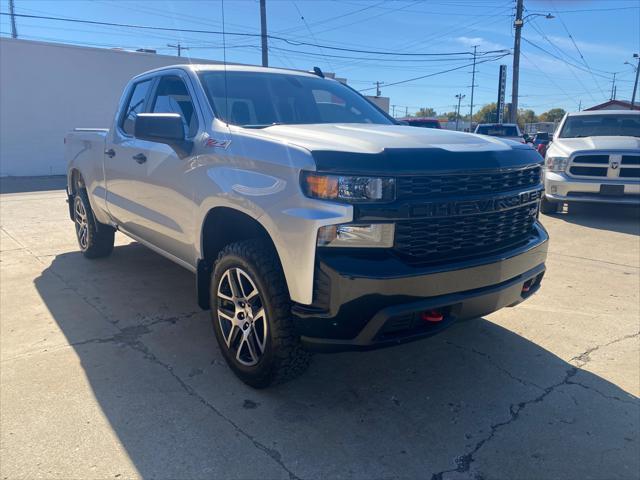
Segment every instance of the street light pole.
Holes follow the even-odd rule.
[[[267,31],[266,4],[266,0],[260,0],[260,7],[261,29],[261,39],[262,61],[262,67],[268,67],[268,54]]]
[[[636,94],[638,86],[639,75],[640,71],[640,54],[637,53],[632,56],[637,59],[637,66],[635,67],[635,71],[636,73],[634,85],[631,102],[631,108],[633,109],[635,104]]]
[[[477,45],[474,45],[473,61],[472,80],[471,90],[470,109],[470,128],[473,121],[474,96],[475,83],[476,65],[477,49]]]
[[[517,0],[516,9],[516,17],[514,23],[515,32],[514,39],[513,65],[512,80],[512,97],[510,115],[509,115],[511,123],[517,123],[518,100],[519,78],[520,51],[521,49],[521,30],[526,20],[531,17],[541,16],[550,19],[556,18],[553,15],[536,13],[529,14],[524,17],[522,16],[524,7],[523,0]]]
[[[516,13],[516,18],[514,24],[515,29],[512,77],[512,97],[510,113],[510,123],[516,123],[517,119],[518,101],[519,75],[520,52],[521,44],[521,30],[524,23],[522,16],[523,10],[523,0],[517,0]]]
[[[456,113],[456,131],[458,131],[459,122],[460,116],[460,112],[461,100],[466,97],[464,96],[466,95],[458,94],[455,96],[458,100],[458,101]]]

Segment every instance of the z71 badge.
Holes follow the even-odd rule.
[[[210,138],[206,138],[203,142],[204,146],[208,148],[221,148],[225,149],[231,144],[230,140],[219,140],[209,137]]]

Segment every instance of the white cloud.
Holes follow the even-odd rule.
[[[509,47],[493,42],[489,41],[482,37],[474,37],[460,36],[452,39],[459,44],[469,48],[477,44],[480,50],[495,50],[508,49]]]
[[[576,43],[581,52],[585,55],[588,53],[601,54],[610,54],[619,52],[623,47],[602,43],[595,43],[576,40]],[[573,43],[569,37],[565,37],[550,35],[546,36],[557,46],[562,50],[566,50],[573,53],[577,56],[578,55],[573,44]]]

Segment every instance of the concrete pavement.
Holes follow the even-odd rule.
[[[91,262],[79,255],[63,191],[35,188],[13,186],[0,196],[0,474],[3,479],[202,478],[248,479],[277,478],[372,478],[501,479],[505,478],[630,479],[640,478],[640,349],[640,217],[637,209],[601,207],[574,208],[570,214],[542,217],[552,237],[548,271],[539,294],[518,307],[458,325],[431,339],[385,350],[317,356],[305,377],[266,391],[254,391],[236,380],[224,363],[214,339],[208,314],[197,309],[193,275],[120,234],[112,257]]]

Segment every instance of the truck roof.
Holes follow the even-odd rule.
[[[266,73],[272,73],[304,76],[313,77],[317,77],[316,73],[298,70],[279,68],[266,67],[247,65],[227,64],[226,66],[223,64],[176,64],[150,70],[139,75],[144,75],[150,73],[179,68],[178,69],[188,70],[196,72],[215,71],[243,72]]]
[[[629,110],[620,109],[616,110],[594,110],[574,112],[569,112],[568,115],[573,117],[574,116],[581,116],[602,115],[614,115],[629,114],[633,114],[640,115],[640,111],[636,110]]]

